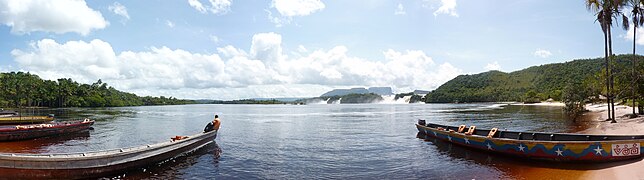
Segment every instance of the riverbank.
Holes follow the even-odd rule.
[[[602,104],[598,105],[593,105],[586,107],[592,112],[586,113],[593,118],[592,120],[601,122],[596,126],[580,132],[580,133],[593,134],[619,134],[636,135],[644,134],[644,116],[640,116],[636,118],[629,118],[628,115],[632,113],[632,108],[627,106],[615,106],[615,114],[617,123],[611,123],[605,120],[608,116],[606,112],[607,110],[606,104]],[[632,162],[597,170],[585,172],[581,178],[586,179],[641,179],[643,175],[641,171],[644,167],[644,159],[639,159]]]
[[[644,169],[644,159],[638,159],[636,160],[611,163],[587,164],[570,164],[563,168],[547,167],[532,167],[525,170],[521,175],[528,179],[641,179],[642,175],[641,169]],[[577,132],[583,134],[602,134],[627,135],[644,134],[644,116],[640,116],[636,118],[629,118],[628,115],[633,113],[631,107],[620,105],[615,107],[615,114],[617,123],[610,123],[610,121],[606,121],[607,117],[607,104],[594,104],[585,106],[590,111],[585,113],[581,119],[588,122],[581,122],[591,124],[584,130]],[[549,105],[544,103],[536,103],[542,106]],[[559,104],[550,104],[554,106]]]
[[[566,105],[562,102],[556,102],[552,101],[554,102],[549,102],[531,103],[520,103],[522,102],[509,103],[510,105],[514,105],[531,106],[553,106],[562,107]]]

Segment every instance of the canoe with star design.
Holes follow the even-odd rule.
[[[639,158],[643,157],[641,151],[644,150],[641,146],[644,142],[644,135],[595,135],[560,133],[522,132],[500,130],[484,129],[476,129],[475,127],[455,126],[450,126],[428,123],[423,120],[419,120],[417,127],[420,133],[451,143],[467,147],[495,153],[511,155],[519,157],[556,161],[585,162],[605,162]],[[489,131],[497,131],[492,133]]]

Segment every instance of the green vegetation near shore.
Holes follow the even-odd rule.
[[[157,97],[145,96],[147,97],[140,97],[134,94],[120,91],[113,88],[99,80],[91,85],[78,83],[68,78],[62,78],[55,81],[42,79],[36,75],[22,72],[12,72],[8,73],[0,73],[0,107],[103,107],[133,106],[150,105],[166,105],[187,104],[196,103],[191,100],[184,100],[171,97],[167,98],[163,96]]]
[[[366,103],[370,103],[379,102],[383,100],[382,96],[372,93],[367,93],[365,94],[350,94],[342,96],[337,96],[331,97],[332,99],[337,98],[341,101],[339,102],[342,104],[353,104]]]
[[[574,60],[569,62],[549,64],[531,67],[521,70],[509,73],[497,71],[492,71],[471,75],[461,75],[449,81],[427,95],[425,101],[429,103],[480,102],[523,101],[543,101],[551,98],[557,101],[561,101],[563,92],[566,87],[571,84],[582,83],[577,87],[589,90],[585,94],[597,96],[604,91],[602,83],[605,77],[602,71],[603,65],[603,58],[597,58],[591,59]],[[618,99],[625,99],[629,97],[630,89],[630,82],[632,79],[630,67],[633,55],[620,55],[615,57],[614,71],[615,81],[615,87]],[[644,63],[640,63],[636,69],[642,74],[644,70]],[[643,94],[644,90],[641,85],[638,90],[639,94]],[[636,56],[640,62],[644,60],[644,56]],[[639,78],[639,84],[644,84],[643,78]]]
[[[394,100],[399,100],[397,99],[404,98],[406,96],[411,96],[409,102],[410,103],[424,102],[424,98],[423,96],[414,94],[414,92],[410,92],[408,93],[404,93],[396,94],[394,98]]]

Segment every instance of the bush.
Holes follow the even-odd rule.
[[[571,83],[565,87],[562,93],[562,98],[565,104],[564,110],[570,119],[574,121],[581,115],[586,112],[585,105],[587,100],[589,96],[589,91],[585,88],[579,83]]]

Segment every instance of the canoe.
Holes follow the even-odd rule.
[[[5,141],[12,141],[32,139],[48,136],[68,134],[77,132],[89,129],[94,122],[93,120],[86,119],[82,121],[57,122],[55,123],[31,124],[25,125],[4,125],[0,126],[0,142]]]
[[[0,117],[0,124],[23,124],[40,123],[44,123],[49,122],[54,120],[54,116],[12,116],[10,117]]]
[[[475,127],[438,125],[440,124],[426,123],[424,119],[419,121],[416,125],[419,132],[431,137],[461,146],[504,155],[509,155],[524,158],[555,161],[570,162],[607,162],[639,158],[643,157],[641,151],[644,150],[641,146],[644,142],[644,135],[596,135],[561,133],[523,132],[499,130],[495,128],[491,129],[478,129]]]
[[[0,178],[17,179],[31,178],[42,179],[81,179],[121,174],[125,171],[147,166],[167,160],[198,149],[214,141],[218,131],[203,133],[196,134],[175,140],[148,145],[126,148],[101,151],[72,153],[52,154],[16,154],[0,153]]]
[[[53,115],[45,116],[21,116],[17,111],[0,110],[0,125],[3,124],[18,124],[39,123],[44,123],[52,121],[55,117]]]
[[[0,117],[18,116],[18,112],[16,111],[12,111],[8,110],[0,109]]]

